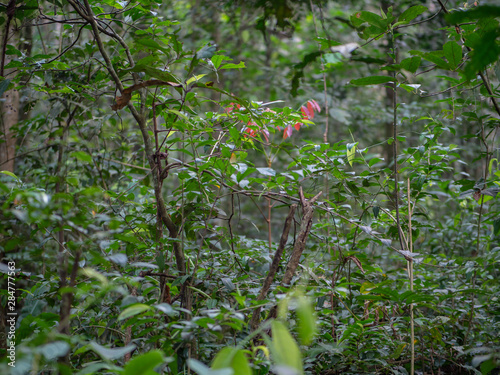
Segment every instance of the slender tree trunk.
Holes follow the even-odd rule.
[[[387,84],[385,88],[385,92],[386,94],[384,104],[386,108],[391,108],[393,103],[394,94],[394,90],[391,84]],[[384,157],[387,165],[389,166],[393,162],[394,154],[393,149],[393,145],[387,143],[384,147]],[[384,125],[385,134],[384,135],[385,139],[390,139],[393,135],[393,126],[392,119],[388,118]],[[381,6],[382,10],[386,13],[389,7],[393,5],[391,1],[381,0]],[[388,44],[385,50],[386,55],[390,53],[392,46]]]
[[[4,101],[1,110],[2,114],[1,119],[1,127],[0,134],[1,132],[0,155],[0,169],[12,172],[14,172],[14,163],[16,140],[16,135],[13,128],[19,122],[19,94],[18,90],[14,88],[14,89],[6,91],[2,97]]]
[[[13,129],[19,120],[19,93],[16,88],[4,92],[2,96],[3,102],[0,108],[1,113],[0,118],[0,169],[14,172],[14,161],[16,141],[15,133]],[[5,67],[11,60],[10,55],[6,55],[6,49],[8,44],[19,45],[19,32],[16,26],[15,18],[16,8],[16,0],[9,0],[6,11],[7,19],[1,31],[0,74],[2,78],[8,79],[12,69],[5,69]]]
[[[3,102],[1,106],[1,123],[0,134],[1,138],[0,145],[0,170],[4,170],[14,172],[15,151],[17,138],[14,129],[19,120],[19,91],[15,88],[5,92],[3,96],[2,95]]]

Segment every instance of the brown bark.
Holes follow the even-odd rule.
[[[0,134],[1,138],[0,149],[0,169],[3,170],[14,172],[15,149],[16,145],[16,133],[14,132],[14,128],[17,124],[19,120],[19,94],[18,90],[14,88],[5,92],[2,97],[4,101],[1,110],[1,123]]]
[[[394,84],[385,84],[385,97],[384,104],[386,108],[392,108],[394,96]],[[393,144],[386,143],[384,147],[384,156],[387,166],[391,165],[394,159],[394,149]],[[393,137],[393,121],[389,119],[384,125],[385,135],[385,139],[389,139]],[[381,8],[386,14],[389,7],[393,5],[391,1],[383,0],[381,2]],[[385,54],[388,55],[391,51],[392,47],[389,40],[389,44],[385,47]],[[389,61],[387,63],[393,63],[395,62]],[[392,141],[396,143],[396,140]]]
[[[320,192],[309,201],[306,200],[300,187],[299,194],[303,211],[303,216],[298,236],[293,249],[292,254],[288,263],[286,271],[281,283],[283,285],[289,285],[299,264],[300,258],[305,248],[306,241],[312,225],[312,219],[314,211],[313,206],[314,202],[318,199],[322,192]]]
[[[0,169],[12,172],[14,172],[14,162],[16,139],[13,129],[19,120],[19,93],[16,88],[4,92],[2,96],[4,102],[1,106],[0,149]],[[2,39],[0,69],[0,76],[3,78],[8,78],[10,73],[12,73],[12,69],[7,69],[3,68],[11,61],[10,55],[6,55],[6,50],[7,44],[13,44],[17,46],[19,42],[19,33],[16,29],[14,20],[16,5],[16,1],[12,0],[8,2],[7,11],[7,20],[3,27],[1,41]]]
[[[300,262],[300,259],[305,248],[306,241],[311,229],[314,210],[313,207],[314,202],[321,196],[322,192],[320,192],[310,200],[306,202],[303,191],[301,186],[299,190],[299,195],[303,211],[303,216],[299,232],[289,261],[283,278],[280,285],[289,286],[292,279],[297,269]],[[269,313],[269,319],[276,317],[277,306],[274,306]]]
[[[263,300],[267,294],[277,272],[288,237],[293,218],[297,207],[297,205],[293,203],[290,207],[288,215],[285,221],[284,227],[280,241],[269,270],[269,272],[258,296],[257,301]],[[255,329],[258,323],[261,307],[257,307],[253,312],[250,324],[251,330]]]

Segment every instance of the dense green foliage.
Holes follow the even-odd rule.
[[[14,170],[0,172],[0,254],[5,286],[1,293],[2,330],[9,332],[9,311],[15,314],[15,351],[9,350],[11,336],[2,335],[0,372],[15,374],[315,374],[410,373],[497,374],[500,367],[500,177],[498,131],[500,124],[500,7],[437,1],[396,2],[352,1],[202,1],[31,0],[14,2],[15,11],[0,14],[3,50],[0,94],[19,90],[21,120],[13,127],[17,144]]]

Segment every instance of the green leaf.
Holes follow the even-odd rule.
[[[490,354],[488,355],[476,356],[474,357],[474,361],[479,361],[484,360],[484,362],[482,362],[480,366],[481,372],[483,374],[490,374],[492,370],[497,369],[498,369],[498,358],[496,361],[495,358]]]
[[[135,67],[130,70],[136,72],[143,72],[152,77],[164,81],[169,82],[180,83],[180,81],[168,71],[158,69],[150,66],[144,65],[136,65]]]
[[[144,304],[135,304],[133,305],[128,307],[121,312],[118,318],[119,321],[122,320],[126,319],[151,309],[152,307],[148,305]]]
[[[6,47],[6,55],[14,55],[20,57],[23,55],[22,52],[15,48],[12,44],[8,44]]]
[[[287,296],[279,301],[278,305],[278,309],[277,316],[279,319],[286,320],[287,318],[289,305],[290,301],[290,298],[287,294]]]
[[[199,74],[201,75],[197,75],[192,77],[186,81],[187,86],[188,85],[193,82],[198,81],[205,76],[207,75],[205,74]]]
[[[242,375],[251,375],[252,371],[247,358],[244,352],[235,348],[230,347],[226,347],[219,351],[214,360],[211,367],[213,369],[217,369],[232,368],[235,374]]]
[[[216,46],[214,45],[207,44],[198,51],[196,53],[196,58],[199,59],[211,59],[214,54],[215,54],[216,50]]]
[[[213,370],[201,362],[197,360],[189,358],[187,361],[188,366],[195,372],[199,375],[233,375],[234,373],[233,369],[229,368],[226,368],[218,370]]]
[[[62,357],[67,354],[70,349],[70,345],[64,341],[58,341],[50,343],[41,346],[37,348],[37,352],[43,355],[47,361],[51,361],[56,359]]]
[[[232,363],[232,367],[238,375],[252,375],[253,373],[252,368],[251,368],[247,357],[243,350],[239,350],[234,357]]]
[[[258,172],[266,176],[271,176],[271,177],[276,175],[276,171],[273,169],[271,168],[264,167],[260,168],[256,168]]]
[[[372,159],[370,159],[368,163],[370,167],[371,167],[376,164],[382,161],[383,159],[376,157]]]
[[[213,361],[211,367],[213,369],[219,369],[224,368],[231,367],[231,363],[233,358],[237,351],[237,348],[231,347],[225,347],[218,352]]]
[[[104,359],[107,360],[114,360],[122,357],[136,349],[136,346],[132,344],[124,347],[113,348],[109,348],[102,346],[93,340],[89,345],[91,349]]]
[[[316,322],[316,318],[314,313],[314,309],[310,300],[304,296],[299,296],[298,299],[297,313],[298,323],[298,335],[301,343],[305,345],[309,345],[312,341],[316,333],[317,329]]]
[[[334,53],[327,53],[323,55],[323,60],[326,66],[329,67],[333,67],[341,65],[343,63],[342,59],[342,55],[339,51]]]
[[[347,159],[351,167],[352,167],[353,162],[356,150],[356,143],[350,143],[346,145],[347,151]]]
[[[387,28],[387,24],[388,24],[387,20],[376,14],[368,11],[355,12],[351,17],[351,22],[354,18],[353,24],[355,27],[359,27],[365,22],[382,30],[383,32]]]
[[[9,176],[12,177],[18,181],[19,181],[19,178],[13,173],[9,171],[0,171],[0,174],[4,174]]]
[[[426,7],[422,5],[415,5],[417,6],[413,6],[406,10],[399,16],[398,21],[401,22],[408,23],[427,10],[427,7]]]
[[[19,61],[15,60],[11,61],[3,67],[6,69],[18,68],[22,68],[23,67],[23,63]],[[72,92],[69,88],[68,91],[68,92]]]
[[[84,162],[91,163],[92,161],[92,156],[87,153],[83,151],[76,151],[69,154],[73,157],[74,157],[79,160]]]
[[[315,37],[314,40],[320,43],[321,49],[327,49],[331,47],[342,45],[342,43],[326,38],[319,37]]]
[[[415,50],[411,50],[409,53],[413,55],[416,55],[422,57],[422,58],[435,64],[440,68],[443,69],[448,70],[450,69],[450,65],[439,56],[443,53],[441,51],[429,52],[424,52]]]
[[[489,164],[488,168],[489,174],[493,174],[493,166],[496,162],[498,168],[499,163],[497,158],[492,158],[489,163]]]
[[[151,66],[159,61],[159,57],[155,55],[151,54],[137,61],[135,66],[136,68],[139,67]]]
[[[419,84],[401,84],[398,86],[404,89],[408,92],[413,92],[419,89],[421,85]]]
[[[173,308],[170,304],[166,303],[159,303],[161,304],[153,305],[153,307],[169,316],[173,316],[177,315],[177,311],[173,309]]]
[[[92,375],[106,372],[102,370],[111,370],[116,372],[117,373],[121,372],[122,369],[116,366],[111,365],[107,363],[99,362],[95,362],[84,366],[80,371],[75,374],[78,375]]]
[[[488,65],[497,61],[500,55],[500,47],[496,41],[497,38],[500,34],[500,30],[491,30],[482,34],[474,33],[468,36],[465,43],[473,49],[471,59],[465,69],[466,78],[471,79],[480,71],[487,67]]]
[[[470,20],[488,18],[496,17],[500,17],[500,6],[486,5],[478,6],[466,11],[456,11],[446,15],[445,14],[445,18],[449,24],[453,24],[452,25],[464,22]]]
[[[415,73],[420,65],[421,61],[421,57],[417,56],[407,58],[401,61],[400,65],[402,69],[404,69],[412,73]]]
[[[272,322],[272,332],[273,338],[271,346],[271,352],[273,361],[278,365],[283,366],[290,367],[296,370],[298,374],[303,374],[302,356],[297,344],[288,330],[282,322],[276,320]]]
[[[230,60],[232,59],[228,57],[223,55],[214,55],[211,59],[212,63],[213,63],[215,68],[218,70],[221,64],[224,60]]]
[[[395,359],[399,358],[403,350],[407,344],[405,343],[400,343],[393,353],[391,354],[390,358]]]
[[[11,82],[10,79],[3,79],[0,83],[0,97],[2,96],[4,92],[8,89],[10,82]]]
[[[155,350],[136,357],[129,361],[124,368],[124,375],[141,375],[146,374],[151,371],[156,367],[164,362],[163,353],[159,350]]]
[[[356,79],[350,81],[351,84],[360,86],[369,85],[381,84],[390,82],[394,82],[395,79],[391,77],[387,76],[370,76],[368,77],[367,77]]]
[[[455,70],[460,63],[462,59],[462,49],[458,44],[457,42],[453,41],[448,41],[443,47],[444,54],[446,59],[447,59],[451,69]]]
[[[237,64],[231,63],[226,64],[221,67],[220,69],[235,69],[246,68],[245,65],[245,64],[242,60],[241,62]]]
[[[105,286],[108,284],[108,280],[107,279],[104,275],[97,271],[89,267],[87,267],[81,270],[84,275],[91,278],[96,278],[94,279],[98,280],[101,285],[101,286]]]
[[[136,42],[137,43],[150,49],[155,51],[159,50],[167,54],[169,53],[168,48],[166,48],[154,40],[149,38],[143,38],[141,39],[137,39]]]
[[[493,226],[493,233],[495,236],[500,234],[500,218],[499,218],[495,220],[494,219]]]

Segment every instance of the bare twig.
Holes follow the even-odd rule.
[[[293,218],[296,210],[297,206],[296,204],[292,204],[289,209],[289,212],[285,222],[281,238],[277,249],[275,254],[267,276],[257,298],[257,301],[263,300],[267,294],[277,272],[284,250],[288,237]],[[250,323],[251,329],[255,329],[258,323],[259,316],[261,307],[259,307],[254,310]]]
[[[306,241],[312,225],[312,219],[314,211],[314,202],[321,196],[322,192],[319,193],[308,201],[305,199],[302,188],[301,186],[299,189],[299,195],[303,211],[303,215],[299,233],[293,249],[292,254],[288,263],[287,268],[283,277],[281,285],[289,285],[298,266],[300,258],[305,247]]]

